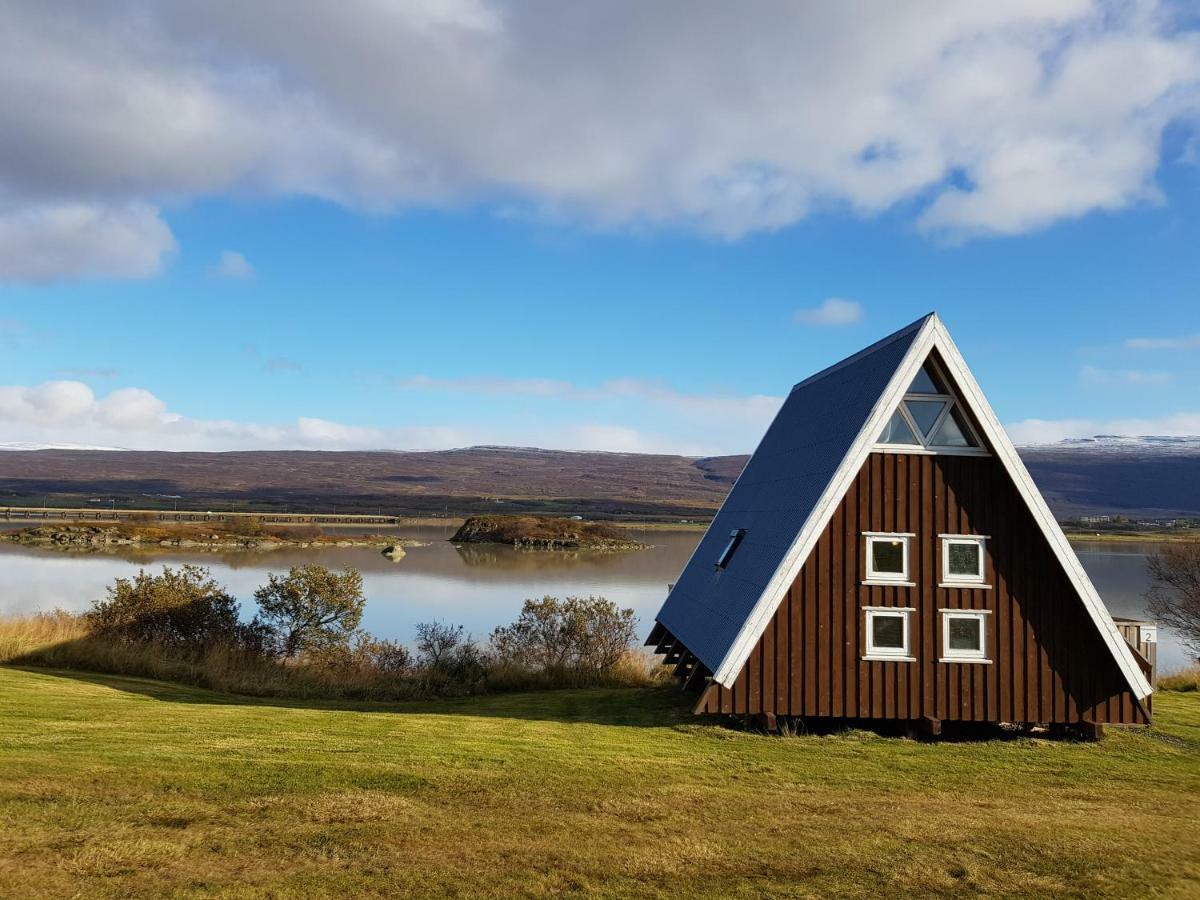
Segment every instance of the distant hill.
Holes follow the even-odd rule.
[[[122,506],[276,510],[351,511],[420,515],[536,512],[602,518],[700,518],[712,515],[747,461],[747,455],[698,458],[670,455],[553,451],[528,448],[474,447],[436,452],[348,452],[270,451],[211,453],[49,449],[0,451],[0,505],[109,505],[114,499]],[[1099,438],[1024,448],[1021,454],[1057,515],[1065,517],[1102,512],[1144,517],[1200,516],[1200,438]]]
[[[197,508],[379,512],[414,515],[540,512],[599,517],[689,518],[712,515],[748,457],[693,458],[669,455],[551,451],[528,448],[474,447],[436,452],[321,452],[307,451],[203,452],[162,452],[52,449],[0,451],[0,505],[40,505],[45,497],[54,505],[108,505],[114,497],[121,506]]]
[[[1133,517],[1159,518],[1177,516],[1200,517],[1200,437],[1131,437],[1103,436],[1021,448],[1021,455],[1055,513],[1061,518],[1094,513],[1118,513]]]

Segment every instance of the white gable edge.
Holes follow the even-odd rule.
[[[984,434],[1023,498],[1122,672],[1134,695],[1140,700],[1152,693],[1153,689],[1134,658],[1132,649],[1118,631],[1106,606],[1099,595],[1038,488],[943,324],[939,320],[935,322],[936,346],[953,378],[980,424]]]
[[[962,398],[979,423],[985,439],[991,446],[1026,503],[1136,697],[1140,700],[1151,693],[1152,689],[1062,531],[940,319],[935,314],[925,322],[822,495],[760,597],[712,678],[715,682],[731,688],[741,670],[852,483],[869,456],[884,425],[928,355],[936,346]]]
[[[934,316],[930,316],[922,325],[920,330],[839,466],[747,618],[722,662],[713,674],[713,680],[726,687],[732,687],[740,671],[812,550],[869,454],[893,409],[911,382],[932,345]]]

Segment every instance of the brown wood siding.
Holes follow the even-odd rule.
[[[731,689],[711,684],[700,699],[696,712],[915,720],[924,717],[955,721],[1146,723],[1147,718],[1010,478],[995,458],[871,453]],[[864,606],[912,607],[910,647],[916,662],[864,660]],[[865,532],[914,532],[910,552],[910,576],[916,586],[865,586]],[[989,610],[986,638],[990,663],[940,663],[942,632],[941,609]],[[942,588],[940,534],[986,534],[986,588]]]

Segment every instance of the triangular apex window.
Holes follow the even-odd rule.
[[[918,372],[899,406],[879,436],[878,444],[898,448],[920,449],[932,452],[953,452],[980,453],[984,452],[979,440],[960,406],[960,402],[946,386],[948,382],[937,369],[932,361],[927,361]]]

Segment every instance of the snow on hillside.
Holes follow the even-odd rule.
[[[85,445],[68,443],[61,443],[47,444],[31,442],[0,442],[0,451],[32,451],[56,449],[61,450],[89,450],[112,451],[121,451],[127,448]]]
[[[1097,435],[1092,437],[1064,439],[1059,441],[1024,445],[1019,449],[1026,451],[1062,451],[1077,454],[1117,455],[1121,454],[1200,456],[1200,436],[1155,436]]]

